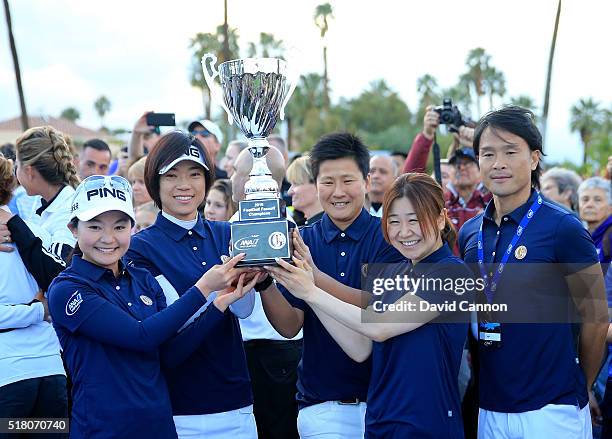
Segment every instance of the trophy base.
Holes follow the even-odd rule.
[[[231,224],[231,246],[230,253],[232,257],[240,253],[246,253],[245,258],[239,262],[236,266],[253,266],[276,265],[275,258],[280,258],[290,263],[293,250],[291,230],[288,220],[284,219],[262,221],[254,220],[235,222]]]

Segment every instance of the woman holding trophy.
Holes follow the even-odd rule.
[[[278,259],[279,267],[266,267],[275,279],[282,284],[295,296],[308,302],[328,331],[347,354],[357,362],[372,357],[372,372],[367,398],[365,437],[402,439],[414,437],[463,438],[463,431],[458,384],[458,375],[463,346],[467,335],[467,313],[454,310],[444,304],[458,305],[455,289],[425,288],[439,279],[445,282],[472,279],[472,273],[460,259],[451,254],[456,234],[445,211],[442,189],[432,178],[424,174],[403,174],[385,195],[382,226],[385,239],[412,263],[395,264],[372,276],[373,295],[370,307],[366,311],[338,299],[315,286],[312,275],[310,251],[297,236],[295,266]],[[422,281],[414,291],[407,291],[395,286],[395,277]],[[392,286],[378,292],[376,280],[391,281]],[[471,294],[464,292],[460,300],[469,303]]]
[[[129,264],[148,269],[156,278],[162,287],[168,305],[178,299],[180,292],[184,291],[213,266],[222,262],[228,252],[230,236],[230,223],[204,220],[198,212],[214,179],[214,163],[198,140],[181,132],[171,132],[161,137],[148,156],[145,171],[145,184],[156,206],[161,209],[155,223],[134,236],[126,257]],[[195,352],[178,355],[171,367],[165,370],[178,438],[257,438],[257,432],[252,410],[252,393],[240,329],[237,318],[244,318],[251,314],[254,303],[254,293],[252,292],[230,306],[230,312],[226,312],[213,335],[204,339]],[[216,293],[212,292],[207,298],[207,302],[191,319],[188,324],[213,301]]]

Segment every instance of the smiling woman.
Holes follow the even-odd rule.
[[[154,202],[161,210],[154,224],[134,235],[127,256],[129,265],[146,269],[155,276],[163,291],[168,304],[183,298],[189,285],[222,261],[222,257],[228,253],[230,237],[230,225],[224,221],[207,221],[198,212],[214,180],[214,164],[197,138],[178,131],[163,135],[150,152],[145,167],[145,184]],[[256,299],[253,291],[234,303],[222,317],[215,330],[215,337],[201,337],[196,351],[173,357],[173,366],[165,369],[176,428],[181,437],[191,430],[196,437],[225,438],[231,435],[256,439],[257,433],[252,410],[252,394],[240,329],[237,318],[247,318],[251,313]],[[207,304],[189,320],[188,328],[197,323]]]
[[[162,289],[150,273],[130,265],[124,265],[121,260],[130,245],[130,230],[135,220],[131,189],[127,180],[118,176],[109,177],[94,175],[85,179],[77,189],[71,204],[70,228],[78,241],[70,266],[56,278],[49,290],[49,308],[63,351],[65,362],[73,382],[73,401],[70,438],[130,437],[177,438],[167,386],[160,365],[169,365],[196,349],[200,340],[222,321],[226,308],[254,285],[257,277],[244,286],[244,270],[233,268],[242,256],[237,256],[224,264],[213,267],[193,282],[179,299],[167,304]],[[217,291],[214,301],[194,324],[177,333],[193,314],[205,305],[212,291]],[[237,280],[236,290],[228,287]],[[110,373],[98,374],[101,367]]]

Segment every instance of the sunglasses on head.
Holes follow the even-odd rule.
[[[109,186],[114,189],[119,189],[127,192],[131,194],[132,190],[131,186],[128,181],[124,178],[119,176],[108,176],[94,175],[90,176],[83,180],[77,189],[77,191],[87,190],[88,191],[103,188],[101,187]]]
[[[190,133],[195,136],[196,135],[200,135],[206,138],[213,134],[209,131],[205,129],[201,129],[203,130],[192,130]]]

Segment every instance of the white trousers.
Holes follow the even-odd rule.
[[[328,401],[301,409],[299,411],[297,424],[300,438],[333,439],[358,439],[364,437],[365,425],[366,402],[353,405],[347,405],[341,404],[335,401]]]
[[[582,410],[578,406],[549,404],[540,409],[521,413],[501,413],[480,409],[478,423],[478,439],[540,439],[544,438],[563,439],[592,439],[592,429],[590,412],[588,403]]]
[[[242,408],[225,412],[201,415],[174,416],[174,422],[179,439],[193,439],[197,438],[218,439],[257,439],[257,430],[255,420],[253,413],[253,406],[251,405]]]

